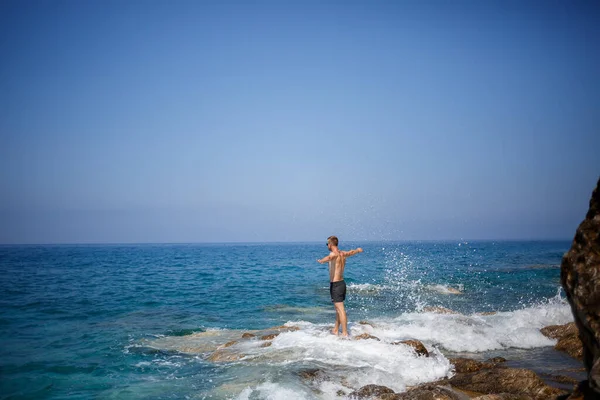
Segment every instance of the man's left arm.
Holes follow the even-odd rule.
[[[362,253],[363,251],[363,249],[362,248],[358,248],[356,249],[344,252],[343,253],[344,257],[348,257],[353,256],[359,253]]]

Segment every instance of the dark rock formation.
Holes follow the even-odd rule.
[[[564,255],[561,266],[561,281],[574,315],[576,324],[583,347],[583,362],[588,375],[588,382],[584,389],[584,399],[600,398],[600,179],[591,199],[588,212],[585,219],[578,227],[570,250]]]
[[[429,353],[423,343],[417,340],[403,340],[405,341],[401,341],[390,343],[393,345],[405,345],[413,348],[417,355],[429,357]]]
[[[529,396],[535,400],[541,400],[552,399],[565,392],[558,389],[548,386],[539,378],[535,372],[526,369],[506,368],[497,367],[490,369],[482,369],[478,371],[469,373],[459,373],[448,381],[449,384],[456,388],[463,390],[485,394],[507,394]]]
[[[262,340],[271,340],[278,336],[280,334],[278,333],[274,333],[272,334],[264,335],[259,338]]]
[[[242,338],[247,339],[245,338],[250,338],[255,337],[255,335],[251,333],[246,332],[242,334]]]

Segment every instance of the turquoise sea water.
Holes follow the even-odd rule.
[[[0,353],[0,398],[181,398],[250,399],[335,398],[340,390],[347,393],[365,383],[381,383],[400,391],[413,384],[434,380],[451,372],[446,355],[453,353],[485,353],[515,349],[541,349],[554,343],[538,333],[541,326],[570,321],[570,312],[559,293],[559,263],[570,242],[468,242],[344,243],[341,248],[363,247],[365,252],[348,260],[346,271],[348,290],[346,305],[352,336],[367,332],[382,339],[359,341],[337,339],[328,333],[335,316],[329,297],[327,267],[314,261],[328,253],[324,243],[259,244],[0,246]],[[261,330],[284,324],[302,328],[298,331],[281,333],[269,347],[260,347],[261,341],[254,339],[231,346],[231,352],[240,356],[228,361],[210,361],[217,347],[249,330]],[[405,338],[420,338],[433,353],[427,361],[391,342]],[[303,381],[297,371],[318,367],[332,376],[317,386]],[[461,314],[439,314],[428,311],[431,306],[447,307]],[[370,321],[372,325],[357,324],[362,320]],[[495,311],[493,315],[478,314]]]

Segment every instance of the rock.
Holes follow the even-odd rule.
[[[381,396],[385,394],[396,394],[393,390],[387,387],[378,385],[366,385],[357,390],[353,392],[349,395],[349,399],[366,399],[371,398],[377,396]]]
[[[573,322],[562,325],[553,325],[545,327],[540,330],[542,334],[550,338],[555,339],[559,339],[566,336],[574,335],[578,335],[578,330],[574,322]]]
[[[499,357],[495,357],[483,362],[467,358],[456,358],[448,360],[455,366],[455,372],[460,373],[468,373],[478,371],[484,369],[489,369],[494,368],[497,364],[502,363],[506,361],[506,359]]]
[[[304,380],[309,381],[320,381],[329,380],[327,373],[320,369],[305,369],[307,370],[302,370],[297,373],[299,377],[300,377]]]
[[[242,354],[221,350],[216,350],[216,351],[212,353],[210,357],[208,357],[208,360],[214,362],[223,362],[236,361],[242,358],[243,356]]]
[[[238,342],[234,340],[235,341],[231,341],[224,344],[217,348],[219,349],[226,348],[234,345],[238,343]]]
[[[488,312],[483,312],[477,314],[483,316],[488,316],[497,314],[497,311],[492,311]]]
[[[546,378],[555,382],[566,384],[577,384],[578,380],[574,378],[568,376],[562,375],[555,375],[543,373],[541,375],[545,378]]]
[[[404,393],[398,394],[389,400],[399,400],[469,400],[469,396],[459,392],[448,386],[444,386],[435,384],[424,384],[411,389]]]
[[[354,340],[360,340],[373,339],[379,341],[380,341],[380,339],[376,337],[366,333],[363,333],[363,334],[353,337]]]
[[[271,340],[278,336],[281,333],[274,333],[272,334],[264,335],[259,338],[262,340]]]
[[[403,340],[405,341],[401,341],[390,343],[393,345],[400,345],[400,344],[412,347],[419,356],[422,356],[429,357],[429,353],[423,343],[417,340]]]
[[[255,337],[256,335],[246,332],[242,334],[242,337],[243,339]]]
[[[563,325],[554,325],[545,327],[540,330],[542,334],[553,339],[559,339],[555,347],[556,350],[563,351],[573,357],[581,360],[583,357],[583,346],[581,341],[579,338],[579,332],[575,323],[574,322]]]
[[[362,320],[364,321],[359,321],[358,324],[362,325],[366,325],[370,326],[374,328],[375,326],[370,322],[366,321]]]
[[[570,336],[559,339],[558,343],[556,344],[555,349],[561,351],[565,352],[574,358],[581,360],[583,359],[583,346],[581,341],[577,335]]]
[[[346,396],[346,392],[345,391],[340,389],[340,391],[339,389],[336,393],[336,395],[339,397]]]
[[[503,393],[517,395],[525,395],[530,396],[535,400],[544,400],[556,397],[556,396],[565,392],[558,389],[548,386],[539,378],[535,372],[526,369],[508,368],[500,368],[496,367],[491,369],[482,369],[478,371],[469,373],[460,373],[448,380],[448,383],[459,389],[486,394],[494,394]]]
[[[290,326],[280,325],[282,326],[278,326],[267,329],[268,330],[277,330],[287,332],[296,331],[300,330],[300,328],[296,326]]]
[[[518,395],[512,394],[503,393],[499,394],[491,394],[475,397],[474,396],[473,400],[532,400],[534,399],[530,396],[526,395]]]
[[[264,343],[260,346],[261,348],[270,347],[272,344],[272,342],[269,341]]]
[[[435,306],[433,307],[425,307],[424,306],[423,311],[431,313],[444,314],[458,314],[458,312],[452,310],[444,307],[439,306]]]
[[[585,397],[600,397],[600,179],[590,201],[588,211],[584,220],[578,227],[570,249],[563,257],[561,265],[561,282],[572,310],[581,341],[583,345],[582,356],[588,377],[588,385],[582,388]]]

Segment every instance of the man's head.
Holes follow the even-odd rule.
[[[332,246],[337,247],[338,245],[338,238],[335,236],[331,236],[327,238],[327,245],[328,249],[331,249]]]

